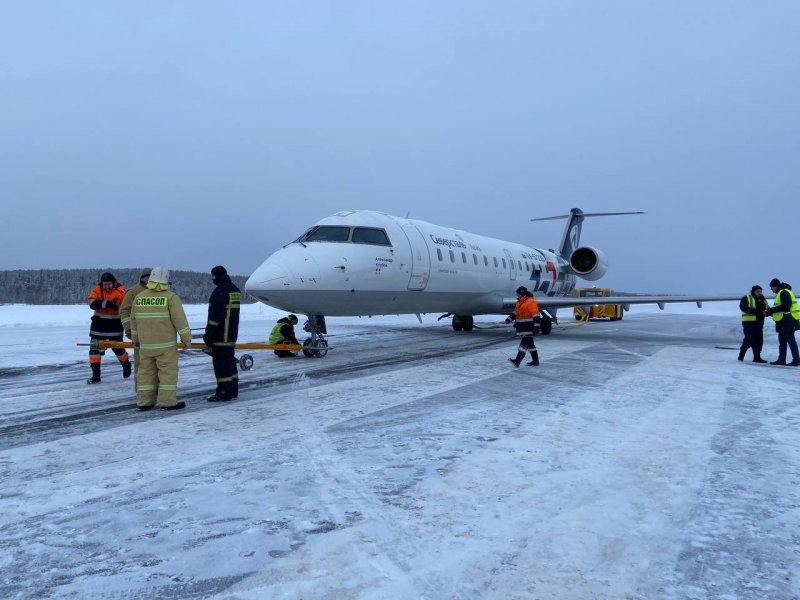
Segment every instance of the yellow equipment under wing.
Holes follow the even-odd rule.
[[[236,343],[233,348],[241,350],[278,350],[299,351],[303,349],[302,345],[296,344],[279,344],[257,343]],[[126,342],[102,340],[92,340],[96,343],[97,349],[134,348],[133,342]],[[205,349],[208,347],[203,343],[191,343],[190,349]],[[176,348],[183,348],[183,343],[176,342]]]

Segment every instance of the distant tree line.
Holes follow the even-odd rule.
[[[9,270],[0,270],[0,304],[33,304],[37,305],[82,304],[91,290],[99,281],[100,275],[108,270],[128,289],[138,282],[142,269],[123,268],[117,269],[109,269]],[[170,270],[170,277],[173,291],[179,295],[183,303],[206,303],[214,287],[209,273]],[[234,282],[243,292],[246,277],[232,276]],[[252,298],[245,296],[242,302],[254,302]]]

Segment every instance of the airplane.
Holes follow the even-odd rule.
[[[665,303],[714,301],[739,300],[733,296],[673,296],[631,295],[580,298],[573,295],[578,277],[593,282],[604,276],[608,268],[607,256],[597,248],[579,245],[583,220],[589,217],[638,214],[642,212],[586,213],[575,207],[568,214],[530,220],[567,219],[558,250],[537,248],[370,210],[345,210],[320,220],[306,232],[268,257],[251,275],[244,286],[247,293],[270,306],[309,317],[303,328],[312,336],[303,343],[305,356],[324,356],[327,352],[325,316],[359,316],[415,314],[422,323],[421,314],[443,312],[440,318],[451,317],[454,331],[473,331],[475,315],[509,315],[516,303],[515,290],[522,285],[533,293],[542,312],[541,334],[548,335],[557,319],[557,308],[602,304],[622,304],[627,311],[631,304],[656,304],[663,309]]]

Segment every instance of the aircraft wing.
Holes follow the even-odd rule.
[[[739,301],[742,295],[696,296],[670,295],[625,295],[623,296],[583,297],[567,296],[536,296],[537,305],[542,308],[555,308],[598,305],[620,304],[627,308],[631,304],[656,304],[663,309],[663,304],[674,303],[696,303],[699,308],[703,302],[730,301]]]

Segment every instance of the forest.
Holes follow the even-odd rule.
[[[92,288],[98,283],[100,276],[103,272],[111,272],[127,289],[137,283],[141,272],[140,268],[114,268],[91,269],[0,270],[0,304],[29,304],[40,305],[83,304]],[[208,273],[189,271],[170,270],[171,288],[185,304],[207,303],[214,286]],[[231,276],[233,281],[243,292],[246,276]],[[244,295],[243,302],[255,302],[252,298]]]

